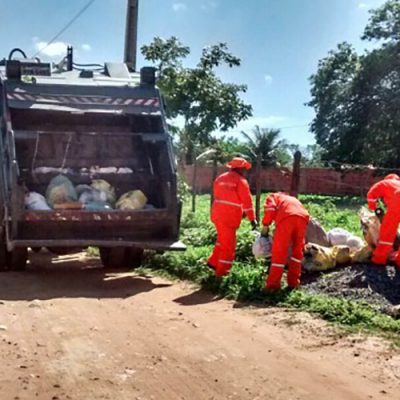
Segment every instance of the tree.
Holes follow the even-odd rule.
[[[311,127],[318,145],[322,147],[322,159],[344,162],[366,164],[373,163],[377,166],[388,167],[400,167],[400,161],[400,102],[400,0],[390,0],[372,12],[362,39],[376,42],[378,47],[359,56],[350,45],[343,43],[319,63],[318,70],[311,78],[311,93],[312,99],[309,103],[315,110],[316,114]]]
[[[324,149],[323,158],[327,160],[356,160],[358,155],[356,148],[348,145],[349,139],[354,141],[354,122],[352,119],[352,99],[353,81],[359,68],[360,61],[358,56],[352,46],[347,43],[342,43],[338,45],[336,50],[329,52],[328,56],[319,62],[317,73],[311,76],[311,95],[312,99],[307,105],[314,107],[316,115],[311,125],[311,129],[315,136],[317,143]]]
[[[247,86],[223,82],[216,74],[216,68],[222,65],[226,65],[231,68],[240,66],[240,59],[230,53],[225,43],[221,43],[203,49],[200,59],[194,68],[184,67],[183,61],[191,51],[175,37],[166,40],[156,37],[152,43],[141,48],[142,53],[146,59],[156,64],[159,72],[158,85],[165,97],[167,108],[167,116],[170,118],[183,117],[183,127],[178,130],[179,142],[185,153],[186,164],[192,163],[196,145],[208,145],[214,141],[210,133],[217,130],[226,131],[236,126],[239,121],[246,119],[252,114],[252,107],[241,100],[240,94],[246,92]]]
[[[269,167],[286,165],[290,160],[290,156],[287,151],[287,145],[285,141],[280,139],[280,130],[278,129],[260,128],[259,126],[255,126],[250,134],[245,132],[241,132],[247,142],[247,153],[250,159],[256,163],[257,155],[261,154],[262,158],[262,165]]]

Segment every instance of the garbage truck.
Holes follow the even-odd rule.
[[[185,246],[178,240],[181,208],[177,190],[177,174],[172,142],[168,133],[163,100],[157,87],[154,68],[144,67],[138,72],[132,72],[125,63],[108,63],[92,66],[75,66],[71,47],[68,52],[62,63],[53,66],[38,59],[28,59],[22,50],[14,49],[7,58],[0,62],[0,153],[1,160],[0,181],[0,269],[23,270],[27,264],[29,249],[47,248],[56,251],[62,249],[82,249],[92,246],[98,247],[103,265],[107,267],[136,267],[141,264],[144,250],[184,250]],[[90,209],[78,206],[61,208],[47,206],[43,209],[27,209],[26,196],[33,193],[45,196],[50,182],[57,176],[62,176],[75,187],[79,185],[91,185],[94,180],[106,182],[114,189],[116,200],[126,192],[139,191],[147,201],[145,206],[139,209],[116,208]]]

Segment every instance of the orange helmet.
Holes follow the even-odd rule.
[[[252,164],[244,159],[244,158],[239,157],[235,157],[225,165],[231,169],[243,169],[250,170],[252,166]]]
[[[397,174],[391,173],[393,174],[387,174],[389,175],[385,176],[384,180],[393,179],[400,180],[400,178]]]

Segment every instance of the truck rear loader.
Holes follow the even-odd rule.
[[[0,269],[24,270],[28,256],[28,248],[72,249],[99,246],[101,259],[105,267],[134,267],[140,265],[144,250],[184,250],[184,246],[178,239],[181,206],[178,198],[176,166],[171,139],[168,133],[162,97],[155,83],[155,69],[148,67],[142,68],[139,73],[129,71],[125,63],[106,63],[96,69],[73,68],[72,49],[70,47],[63,64],[54,68],[38,60],[14,59],[14,53],[22,52],[18,49],[14,50],[0,68],[0,155],[1,159],[0,186]],[[53,177],[60,174],[67,177],[74,185],[89,184],[95,179],[103,179],[114,187],[117,198],[128,191],[139,190],[144,193],[150,206],[137,210],[101,210],[71,209],[31,210],[25,208],[24,199],[27,191],[45,194],[47,186]]]

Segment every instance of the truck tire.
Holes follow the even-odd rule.
[[[16,247],[11,251],[7,252],[7,263],[11,271],[21,271],[25,270],[28,258],[28,252],[26,247]]]
[[[141,265],[143,260],[144,250],[145,249],[132,247],[131,248],[127,247],[126,250],[127,263],[129,268],[134,268],[132,269],[139,268]]]
[[[127,269],[126,258],[126,247],[115,247],[111,248],[103,247],[99,247],[100,258],[102,263],[105,268],[110,269]]]

